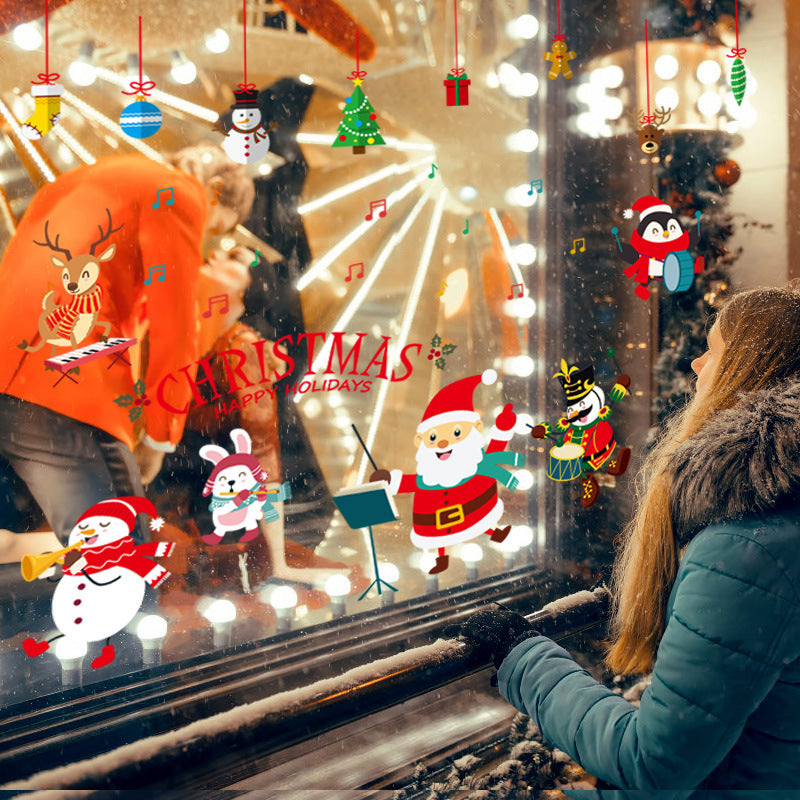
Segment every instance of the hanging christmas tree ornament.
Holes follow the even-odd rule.
[[[446,104],[449,106],[467,106],[469,103],[469,86],[471,82],[466,73],[465,69],[459,66],[458,47],[457,6],[457,0],[454,0],[453,4],[454,8],[454,31],[455,53],[455,65],[450,71],[443,83],[446,89]]]
[[[162,124],[162,115],[159,108],[145,99],[156,85],[154,81],[143,81],[142,60],[142,17],[139,15],[139,81],[130,81],[130,91],[121,91],[126,95],[135,95],[135,100],[124,108],[120,116],[120,125],[124,133],[133,138],[142,139],[152,136],[159,130]]]
[[[39,81],[32,81],[33,86],[31,92],[35,102],[35,109],[32,115],[22,126],[22,132],[28,139],[37,140],[41,138],[51,130],[57,123],[60,116],[61,108],[60,102],[64,87],[56,82],[60,77],[59,73],[49,73],[49,0],[45,0],[45,72],[38,75]]]
[[[227,133],[222,146],[229,158],[237,163],[244,164],[254,163],[262,159],[269,150],[270,141],[268,133],[276,127],[276,123],[271,123],[268,129],[264,127],[258,104],[258,92],[254,83],[247,83],[246,0],[243,0],[243,47],[244,78],[234,91],[236,102],[232,107],[231,128]]]
[[[558,30],[557,34],[553,39],[552,52],[544,52],[543,58],[553,63],[548,73],[548,77],[552,80],[557,78],[560,73],[566,79],[572,78],[573,73],[569,65],[570,60],[576,58],[576,53],[573,51],[569,51],[565,40],[566,36],[561,34],[560,15],[560,0],[557,0],[557,18]]]
[[[746,53],[746,48],[739,48],[738,11],[738,0],[735,0],[735,16],[736,38],[736,45],[726,57],[734,59],[731,66],[730,78],[731,88],[734,98],[739,106],[741,106],[746,90],[746,71],[745,66],[742,60],[742,56]]]
[[[364,154],[366,146],[386,144],[381,135],[375,112],[368,99],[361,88],[361,83],[368,73],[364,70],[360,70],[359,45],[359,36],[357,28],[356,33],[356,68],[347,79],[353,80],[354,88],[350,96],[345,98],[345,106],[343,110],[343,120],[339,125],[337,135],[332,143],[331,147],[344,147],[351,146],[354,154]]]
[[[653,156],[657,154],[661,145],[662,127],[671,117],[672,111],[664,107],[660,107],[655,110],[655,114],[651,114],[650,99],[649,64],[649,49],[648,26],[647,20],[645,20],[645,43],[647,115],[640,109],[635,115],[630,112],[626,114],[634,123],[640,126],[637,132],[640,150],[647,155]]]

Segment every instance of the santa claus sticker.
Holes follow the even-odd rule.
[[[607,420],[611,414],[611,406],[606,404],[604,391],[594,383],[594,367],[591,363],[584,366],[570,365],[562,358],[561,370],[554,375],[561,383],[566,399],[566,413],[556,424],[557,437],[551,435],[553,430],[549,424],[541,423],[533,427],[531,434],[536,439],[550,438],[556,441],[549,454],[547,475],[553,480],[566,481],[581,478],[581,504],[585,507],[593,506],[599,494],[599,483],[592,473],[604,467],[609,475],[620,476],[626,472],[632,451],[626,446],[618,450],[612,427]],[[618,377],[610,392],[610,400],[618,402],[629,394],[630,378],[623,374]]]
[[[437,574],[447,569],[450,562],[445,548],[485,535],[495,542],[502,542],[508,535],[511,526],[499,527],[504,507],[496,489],[498,481],[513,492],[518,481],[503,465],[522,466],[524,455],[504,451],[513,435],[517,417],[509,403],[499,415],[490,433],[490,442],[484,451],[483,424],[473,405],[473,393],[477,386],[494,384],[498,376],[494,370],[486,370],[483,374],[461,379],[444,387],[431,399],[414,436],[414,443],[417,449],[417,474],[404,474],[399,470],[378,470],[372,474],[370,481],[387,480],[391,494],[414,493],[412,541],[419,549],[437,549],[436,562],[429,574]]]
[[[156,517],[156,508],[146,498],[130,496],[107,500],[90,507],[79,519],[69,536],[68,547],[61,551],[41,556],[24,556],[21,563],[23,578],[33,580],[55,563],[62,563],[63,573],[52,599],[52,616],[60,633],[41,643],[29,637],[21,644],[29,657],[36,657],[47,651],[53,641],[62,637],[81,643],[105,641],[101,654],[92,661],[92,669],[104,667],[113,661],[116,652],[109,639],[128,625],[140,608],[147,583],[155,589],[171,575],[167,569],[151,559],[170,555],[175,547],[174,542],[153,542],[136,544],[130,535],[135,526],[137,513],[145,513],[155,518],[150,523],[152,529],[159,529],[164,521]]]
[[[650,280],[662,281],[670,293],[686,291],[693,285],[695,274],[703,272],[705,268],[705,259],[701,256],[694,259],[687,250],[696,244],[699,238],[699,218],[697,232],[685,229],[671,207],[655,196],[643,196],[636,201],[631,208],[625,211],[625,218],[631,218],[634,212],[639,212],[639,223],[631,238],[630,244],[620,242],[617,228],[611,228],[622,256],[631,266],[624,270],[624,274],[638,284],[634,292],[641,300],[647,300],[650,295],[647,285]]]

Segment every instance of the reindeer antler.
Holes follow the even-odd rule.
[[[72,257],[70,250],[59,246],[59,242],[60,234],[56,235],[55,243],[52,243],[49,238],[48,227],[50,221],[46,219],[44,232],[46,241],[44,243],[36,241],[33,243],[37,245],[49,247],[50,249],[59,252],[63,252],[67,259],[71,261]]]
[[[672,110],[665,107],[660,107],[655,109],[656,127],[660,127],[670,120],[672,114]]]
[[[106,212],[108,216],[108,231],[104,233],[102,226],[98,224],[99,233],[101,238],[92,243],[89,251],[91,255],[95,255],[95,247],[109,238],[111,234],[119,230],[124,227],[124,223],[117,228],[112,228],[112,220],[110,210],[106,208]]]
[[[626,116],[630,119],[633,124],[637,126],[641,124],[641,119],[645,110],[641,109],[635,113],[629,112],[631,111],[626,111]]]

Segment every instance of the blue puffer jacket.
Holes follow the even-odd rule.
[[[592,679],[561,647],[544,637],[533,637],[514,647],[498,671],[500,692],[517,708],[531,716],[546,740],[568,753],[589,772],[618,787],[634,789],[800,789],[800,383],[746,395],[737,408],[720,414],[675,455],[671,514],[680,545],[688,541],[669,600],[666,629],[658,648],[651,686],[644,692],[639,709]]]

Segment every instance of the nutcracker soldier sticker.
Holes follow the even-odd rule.
[[[557,442],[549,454],[547,477],[560,482],[580,478],[582,488],[580,502],[585,507],[593,506],[598,496],[600,486],[592,473],[605,466],[608,475],[621,476],[627,471],[631,453],[629,446],[618,449],[613,430],[608,420],[611,414],[611,406],[607,404],[603,390],[595,384],[593,363],[584,366],[570,365],[562,358],[560,371],[554,374],[562,386],[567,404],[565,414],[556,424],[555,428],[558,438],[552,435],[553,429],[548,423],[540,423],[532,428],[531,435],[537,439],[551,438]],[[624,374],[619,376],[609,394],[611,401],[618,402],[629,394],[630,378]]]

